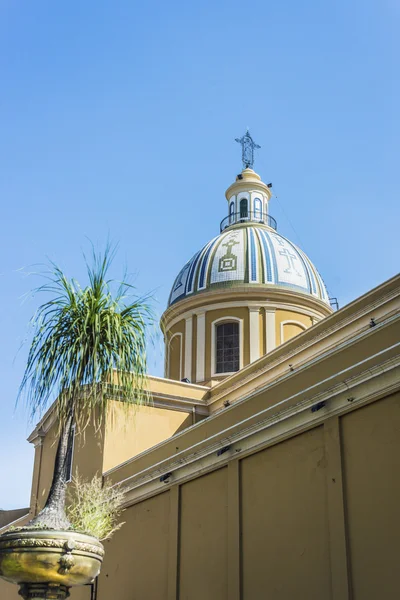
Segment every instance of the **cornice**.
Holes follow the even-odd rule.
[[[305,350],[317,345],[362,318],[368,317],[377,309],[394,299],[398,299],[400,290],[395,290],[376,302],[369,305],[338,322],[334,321],[330,328],[329,321],[339,313],[336,313],[312,326],[296,337],[277,347],[270,353],[263,356],[255,362],[248,365],[233,375],[228,377],[212,388],[212,396],[215,398],[221,388],[221,396],[236,388],[240,385],[246,384],[289,360],[292,361]],[[383,326],[389,319],[399,319],[399,312],[397,308],[387,314],[382,322],[377,322],[377,326]],[[343,335],[341,346],[349,340],[354,338],[354,331],[350,331],[347,335]],[[367,324],[359,328],[366,336],[372,331]],[[316,350],[316,359],[322,354]]]
[[[172,325],[170,324],[178,318],[183,319],[183,315],[198,310],[209,311],[208,306],[217,303],[226,301],[238,303],[242,302],[247,306],[250,302],[269,303],[277,305],[282,303],[305,308],[314,312],[315,316],[324,317],[332,315],[333,311],[330,306],[317,298],[308,294],[284,289],[278,287],[261,284],[256,289],[254,285],[245,285],[202,291],[180,300],[166,309],[160,319],[160,326],[163,332]]]
[[[319,393],[313,394],[313,386],[281,401],[208,438],[126,479],[114,485],[124,485],[126,490],[125,503],[126,507],[167,489],[170,485],[183,483],[199,475],[226,465],[229,461],[239,456],[244,457],[270,445],[323,423],[327,418],[345,413],[400,390],[400,354],[385,361],[383,351],[375,356],[383,361],[354,376],[351,375],[352,366],[341,372],[343,380]],[[160,477],[166,473],[172,473],[168,483],[160,482]],[[321,409],[317,411],[312,410],[316,405],[322,403]],[[229,449],[221,455],[217,453],[223,447]],[[289,408],[286,406],[291,399],[296,401]],[[325,383],[329,384],[329,378],[318,384]]]
[[[168,324],[168,330],[181,321],[191,317],[195,315],[202,314],[215,310],[220,310],[234,308],[249,308],[249,310],[263,308],[266,310],[284,310],[294,312],[320,320],[326,317],[319,312],[301,305],[277,302],[266,300],[243,300],[239,301],[231,300],[232,301],[216,302],[213,304],[208,304],[200,308],[190,309],[171,320]]]
[[[361,366],[369,362],[374,359],[385,361],[384,355],[400,350],[400,341],[398,343],[359,362],[351,365],[343,370],[335,373],[324,379],[317,382],[306,389],[302,388],[295,396],[288,397],[278,403],[275,407],[295,398],[313,393],[317,393],[314,390],[333,381],[338,375],[342,375],[344,380],[354,377],[353,372]],[[299,374],[299,369],[293,372],[290,371],[280,378],[271,381],[262,386],[260,386],[246,394],[241,399],[225,410],[233,410],[240,404],[251,401],[256,396],[263,392],[265,389],[284,385],[285,381]],[[116,472],[122,467],[138,461],[140,457],[149,454],[157,448],[167,445],[169,440],[164,440],[163,442],[145,451],[140,455],[131,458],[110,470],[105,475]],[[209,423],[214,420],[220,418],[222,412],[215,412],[208,417],[207,422]],[[324,360],[330,360],[336,348],[334,348],[325,354]],[[173,436],[176,443],[178,443],[178,439],[187,434],[187,430]],[[311,368],[315,366],[314,360],[310,360],[304,365],[304,369]],[[374,371],[371,365],[365,372],[366,376]],[[386,362],[391,365],[393,364],[393,357],[389,357]],[[202,426],[202,422],[190,428],[193,429]],[[245,420],[254,419],[257,415],[252,415]],[[344,389],[348,389],[347,383],[343,383]],[[186,453],[188,450],[182,450],[179,454]],[[377,373],[382,372],[382,368],[379,367]],[[270,411],[273,407],[269,407],[264,411]],[[238,426],[235,423],[231,428]],[[220,431],[217,435],[223,434]],[[198,443],[201,445],[204,441]]]
[[[153,401],[146,406],[174,410],[180,412],[191,413],[194,407],[197,413],[208,417],[209,413],[207,403],[201,400],[192,400],[184,398],[175,397],[158,393],[153,396]]]
[[[55,408],[56,408],[56,401],[54,401],[46,412],[43,416],[39,421],[34,429],[28,437],[27,441],[34,444],[35,447],[42,444],[43,439],[49,430],[56,420],[57,416]]]
[[[362,340],[375,334],[377,331],[375,328],[362,331],[357,335],[352,336],[340,344],[336,344],[317,354],[310,359],[297,363],[291,363],[292,369],[282,374],[272,377],[256,386],[252,392],[242,395],[240,399],[234,399],[235,404],[239,404],[264,391],[272,386],[277,386],[286,381],[295,374],[300,374],[310,368],[317,368],[319,364],[328,359],[333,361],[335,356],[344,350],[352,347]],[[246,379],[241,380],[240,384],[244,386],[252,381],[256,380],[260,375],[266,375],[268,371],[272,371],[278,366],[287,363],[288,357],[286,356],[281,359],[278,364],[271,364],[269,369],[260,369],[251,376]],[[237,389],[239,385],[233,385],[223,390],[222,394],[213,395],[212,392],[228,380],[226,380],[214,386],[211,391],[212,396],[208,401],[209,407],[218,401],[222,402],[224,398],[232,392],[232,389]],[[400,324],[400,313],[396,313],[395,317],[388,318],[385,322],[380,324],[380,329],[393,326],[396,322]],[[291,355],[290,359],[294,360],[295,356]],[[356,362],[353,366],[357,366]]]

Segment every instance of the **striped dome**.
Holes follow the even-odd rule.
[[[295,245],[287,239],[270,228],[260,225],[245,225],[231,227],[209,242],[187,262],[175,280],[169,299],[169,306],[192,295],[225,287],[243,286],[287,289],[311,295],[329,305],[328,295],[324,284],[318,272],[307,256]]]

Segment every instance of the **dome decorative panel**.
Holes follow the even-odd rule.
[[[231,227],[209,242],[186,263],[175,280],[169,299],[169,306],[192,295],[227,287],[242,286],[285,289],[311,295],[329,305],[328,295],[324,284],[318,272],[307,256],[294,244],[280,234],[268,227],[260,225],[244,225]]]

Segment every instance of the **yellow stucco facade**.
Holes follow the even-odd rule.
[[[124,525],[106,545],[106,557],[98,583],[97,598],[105,600],[116,593],[121,600],[144,597],[155,599],[254,599],[263,594],[282,599],[317,598],[368,600],[397,596],[398,582],[396,556],[400,484],[397,476],[400,450],[400,277],[396,277],[276,348],[242,370],[210,387],[154,378],[150,385],[153,389],[153,406],[138,410],[130,416],[116,403],[113,421],[106,421],[103,432],[86,431],[86,441],[75,440],[74,469],[87,476],[102,471],[104,479],[123,484],[126,490]],[[53,470],[55,425],[50,412],[31,435],[36,451],[31,511],[33,515],[43,505]],[[17,589],[1,581],[1,599],[17,600]],[[90,599],[90,588],[76,588],[70,596],[75,600]],[[157,440],[149,430],[164,412],[167,417],[158,430]],[[172,473],[168,482],[160,482],[161,474]],[[152,442],[146,447],[146,432]]]
[[[397,543],[399,532],[398,506],[400,502],[400,275],[388,281],[334,313],[327,302],[317,276],[303,259],[310,287],[308,294],[298,286],[250,282],[224,286],[212,278],[231,277],[233,238],[223,237],[225,248],[209,245],[178,277],[174,287],[180,295],[177,301],[173,295],[161,323],[165,335],[166,378],[149,377],[150,405],[124,408],[119,401],[110,402],[109,414],[98,432],[89,427],[84,436],[76,436],[72,470],[86,477],[101,473],[104,480],[125,489],[123,521],[126,523],[105,545],[105,561],[96,586],[72,589],[71,600],[373,600],[398,597]],[[37,514],[47,498],[55,457],[56,413],[51,408],[28,438],[35,447],[30,516]],[[216,324],[237,321],[239,369],[233,373],[216,373]],[[246,279],[259,276],[258,266],[266,263],[267,249],[276,243],[276,254],[288,248],[273,235],[248,230],[241,222],[236,245],[264,252],[265,263],[245,259]],[[227,189],[228,206],[244,199],[255,204],[263,189],[265,207],[270,197],[252,173]],[[1,600],[17,600],[17,589],[0,580]]]
[[[166,364],[165,375],[171,379],[182,380],[184,374],[191,376],[186,379],[207,385],[211,385],[226,376],[215,372],[215,327],[221,323],[235,321],[240,324],[240,369],[256,360],[251,360],[252,345],[251,332],[253,314],[257,314],[257,338],[255,355],[257,359],[267,353],[267,345],[269,351],[310,327],[323,317],[307,313],[303,307],[277,308],[281,305],[272,306],[269,302],[266,307],[262,301],[246,306],[249,302],[237,300],[229,302],[214,302],[210,305],[204,307],[204,344],[198,344],[197,327],[197,313],[188,311],[185,317],[175,322],[173,326],[167,329],[165,333]],[[197,361],[200,351],[204,356],[204,376],[198,376]],[[190,340],[186,339],[186,322],[189,318],[192,322]],[[190,367],[185,369],[186,353],[186,345],[189,345]]]

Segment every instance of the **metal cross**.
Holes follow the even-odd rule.
[[[257,145],[253,140],[248,129],[245,134],[242,138],[237,138],[234,140],[242,145],[242,160],[244,168],[253,168],[254,162],[254,148],[258,149],[262,146]]]

